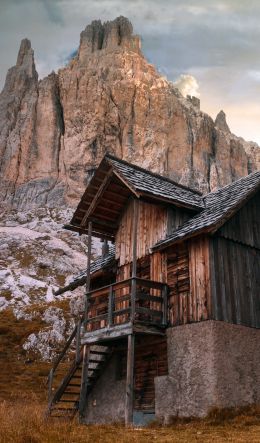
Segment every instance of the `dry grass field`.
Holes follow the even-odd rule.
[[[119,443],[146,442],[182,443],[205,442],[260,443],[260,408],[248,408],[238,411],[230,411],[214,412],[204,420],[177,421],[169,426],[161,427],[155,424],[147,428],[140,429],[136,428],[128,429],[118,425],[104,426],[89,426],[79,425],[77,420],[70,422],[49,420],[44,418],[44,406],[36,397],[27,397],[13,401],[1,401],[0,406],[0,443],[106,443],[115,442]]]

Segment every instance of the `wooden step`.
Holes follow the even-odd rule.
[[[72,411],[74,412],[76,408],[65,408],[57,407],[53,407],[51,411],[61,411],[65,412]]]
[[[61,400],[60,398],[59,403],[73,403],[74,405],[75,401],[74,399],[63,399],[61,396]]]
[[[90,350],[90,355],[92,354],[105,356],[109,355],[110,352],[108,351],[102,351]]]
[[[64,394],[73,395],[78,395],[79,394],[79,390],[75,391],[70,391],[66,390],[63,392],[63,396]]]
[[[89,363],[102,363],[106,361],[104,358],[98,360],[96,359],[90,358],[89,361]]]

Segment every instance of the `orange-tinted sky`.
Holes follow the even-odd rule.
[[[7,69],[15,63],[20,40],[25,37],[29,38],[35,51],[36,67],[41,77],[62,66],[78,46],[80,32],[94,19],[109,20],[123,14],[132,21],[135,31],[142,36],[143,51],[150,62],[154,63],[163,75],[174,82],[179,79],[181,74],[191,75],[195,78],[190,92],[194,92],[194,84],[198,84],[195,92],[200,95],[202,110],[208,113],[214,118],[221,108],[225,111],[229,125],[232,131],[248,140],[260,141],[260,105],[259,101],[260,83],[260,0],[254,0],[196,0],[49,0],[0,0],[0,30],[1,34],[0,45],[1,56],[0,69],[0,84],[2,88]]]

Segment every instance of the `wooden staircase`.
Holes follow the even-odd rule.
[[[85,411],[88,396],[100,376],[112,353],[112,349],[105,346],[98,345],[84,346],[77,348],[79,344],[80,324],[75,329],[72,334],[50,372],[48,377],[49,389],[49,402],[47,412],[47,416],[55,418],[72,419],[78,413],[82,417]],[[53,381],[55,372],[72,344],[74,337],[77,337],[76,351],[74,351],[75,357],[65,376],[53,394]]]

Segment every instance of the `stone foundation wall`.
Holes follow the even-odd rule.
[[[94,387],[88,398],[88,403],[85,422],[88,423],[115,423],[124,421],[125,391],[126,381],[125,379],[119,380],[116,379],[117,369],[117,357],[115,354],[111,359],[101,376]]]
[[[167,329],[169,375],[155,378],[155,389],[156,417],[167,423],[172,416],[205,416],[212,407],[225,407],[242,406],[260,402],[260,372],[259,368],[260,356],[260,330],[243,326],[230,324],[214,320],[202,322]]]

